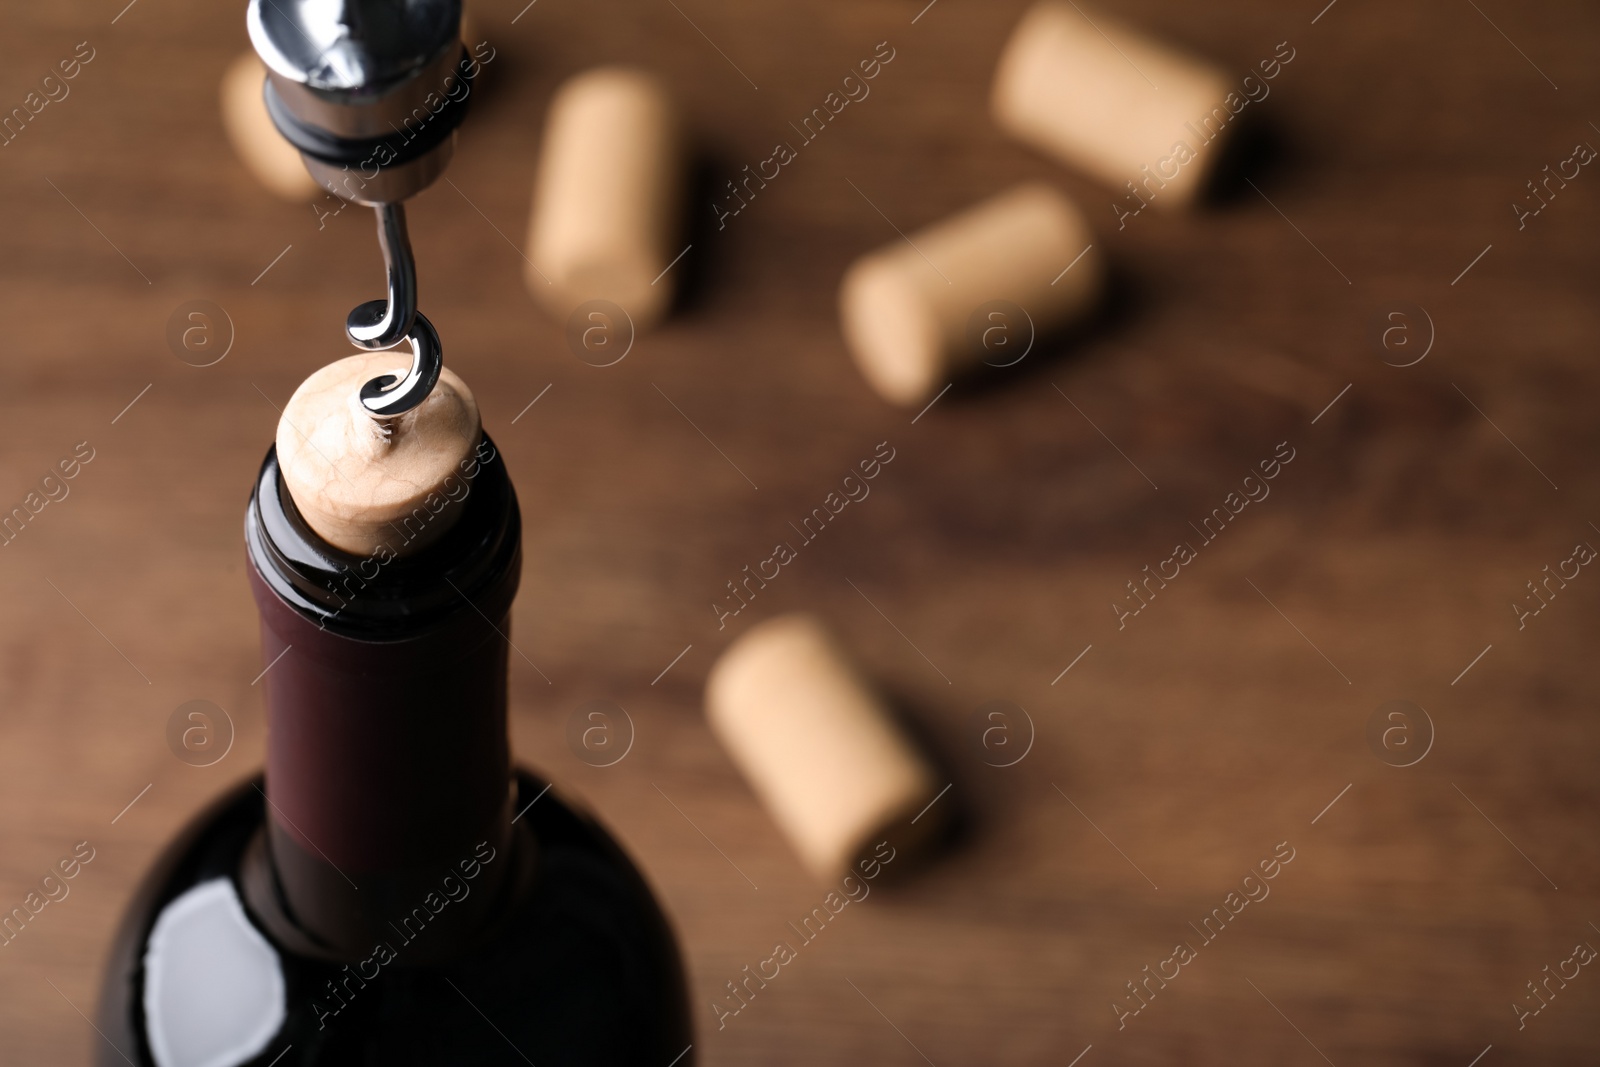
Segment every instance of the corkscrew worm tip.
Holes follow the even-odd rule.
[[[367,301],[352,310],[346,321],[346,333],[354,346],[373,351],[388,349],[409,340],[412,354],[410,371],[401,379],[390,373],[371,379],[360,390],[361,405],[375,420],[393,420],[420,405],[435,387],[442,369],[442,349],[436,329],[417,309],[417,287],[415,265],[408,236],[403,205],[399,203],[374,204],[380,244],[387,271],[387,300]]]

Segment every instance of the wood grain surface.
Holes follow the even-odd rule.
[[[525,518],[526,560],[511,657],[514,749],[615,830],[658,888],[687,950],[702,1063],[1577,1065],[1600,1055],[1600,975],[1582,966],[1535,1016],[1528,988],[1600,938],[1595,634],[1600,576],[1571,560],[1578,543],[1600,544],[1596,417],[1600,176],[1585,166],[1521,225],[1511,205],[1583,143],[1600,144],[1593,5],[1492,0],[1116,3],[1105,8],[1243,71],[1287,41],[1296,55],[1247,114],[1265,136],[1232,196],[1186,217],[1150,208],[1118,229],[1110,192],[1005,139],[987,118],[988,78],[1022,1],[493,0],[473,12],[497,52],[447,178],[410,205],[423,302],[513,470]],[[86,1020],[115,919],[153,855],[206,800],[260,765],[263,735],[255,613],[246,585],[240,515],[281,406],[308,372],[345,354],[344,314],[382,289],[370,212],[325,217],[267,197],[230,153],[218,115],[217,82],[246,44],[242,3],[74,0],[0,9],[0,110],[15,106],[84,40],[95,58],[0,151],[0,508],[21,502],[82,441],[94,456],[0,553],[0,911],[16,905],[82,840],[95,858],[0,954],[0,1063],[82,1064],[99,1038]],[[968,831],[938,862],[846,909],[721,1030],[712,1004],[823,898],[708,732],[700,705],[709,664],[751,620],[796,607],[825,614],[942,755]],[[879,402],[846,357],[835,323],[836,282],[854,256],[1028,178],[1054,181],[1086,207],[1120,282],[1106,318],[1070,348],[1046,345],[982,386],[952,390],[921,416]],[[525,290],[521,255],[544,106],[562,77],[617,59],[653,69],[680,93],[706,159],[684,307],[610,368],[583,363]],[[871,86],[719,232],[713,188],[760,159],[884,40],[896,55]],[[711,604],[885,440],[895,460],[744,612],[719,631]],[[591,768],[567,744],[568,719],[591,699],[625,707],[636,731],[626,759]],[[226,709],[236,735],[220,762],[197,769],[168,749],[173,709],[200,698]],[[195,368],[168,347],[168,317],[199,298],[225,308],[234,339],[222,362]],[[1368,743],[1368,720],[1392,699],[1426,708],[1434,738],[1420,763],[1394,768]],[[977,741],[973,713],[996,699],[1025,708],[1034,743],[1013,767]],[[1193,929],[1285,841],[1294,857],[1211,943]],[[1295,457],[1212,541],[1192,530],[1285,441]],[[1121,628],[1113,603],[1184,541],[1196,557]],[[1163,967],[1181,941],[1195,954],[1135,1017],[1127,984]],[[1416,713],[1388,751],[1421,752],[1427,732]],[[1566,567],[1537,616],[1526,583]]]

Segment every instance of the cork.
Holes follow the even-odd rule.
[[[846,344],[870,385],[889,402],[905,405],[921,403],[952,380],[984,363],[1005,367],[1023,359],[1034,337],[1055,333],[1088,316],[1104,289],[1106,266],[1082,212],[1060,192],[1045,184],[1024,184],[904,239],[898,239],[856,261],[844,275],[839,296],[841,325]]]
[[[897,726],[884,702],[849,659],[838,641],[813,615],[791,614],[767,620],[740,637],[715,663],[706,686],[709,724],[813,877],[830,882],[856,869],[881,841],[897,851],[916,851],[938,825],[934,814],[919,818],[938,793],[937,779],[928,763]]]
[[[687,156],[683,122],[664,85],[650,74],[623,67],[604,67],[581,73],[561,85],[550,107],[538,168],[529,239],[530,255],[525,275],[530,291],[563,322],[581,303],[600,298],[622,307],[639,331],[657,322],[672,304],[676,276],[667,270],[681,251]]]
[[[1211,63],[1154,40],[1103,15],[1060,0],[1044,0],[1027,11],[1003,50],[990,101],[995,119],[1009,134],[1121,191],[1132,182],[1154,204],[1178,209],[1196,202],[1204,188],[1224,136],[1232,131],[1234,113],[1223,105],[1231,90],[1226,73]]]
[[[254,52],[246,52],[228,66],[220,85],[220,103],[224,129],[239,159],[259,184],[275,196],[290,202],[308,202],[320,195],[322,190],[306,169],[298,151],[283,138],[270,119],[263,97],[266,68]]]
[[[382,374],[405,375],[411,355],[405,349],[352,355],[320,369],[304,381],[285,406],[277,429],[276,450],[281,476],[298,510],[317,534],[338,549],[358,556],[411,554],[437,541],[459,518],[464,472],[481,436],[480,414],[471,389],[447,367],[424,403],[397,419],[389,437],[358,402],[362,384]]]

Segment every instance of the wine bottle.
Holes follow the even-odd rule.
[[[362,555],[333,545],[312,526],[316,503],[290,491],[283,467],[310,461],[284,424],[261,469],[245,514],[250,580],[260,612],[268,723],[265,773],[232,789],[192,822],[149,872],[124,920],[108,968],[99,1011],[100,1063],[184,1067],[539,1064],[688,1066],[693,1060],[685,984],[674,936],[644,879],[606,832],[530,771],[512,770],[506,726],[509,613],[521,564],[519,509],[505,466],[467,394],[471,434],[464,457],[376,551]],[[359,355],[348,382],[369,376]],[[466,389],[448,370],[440,384]],[[409,447],[428,430],[413,424]]]

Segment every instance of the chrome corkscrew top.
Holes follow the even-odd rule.
[[[389,374],[369,380],[360,391],[360,404],[388,432],[394,420],[421,404],[436,385],[443,363],[437,331],[417,309],[417,280],[402,202],[437,180],[453,155],[455,130],[465,115],[476,65],[466,58],[460,39],[461,0],[249,0],[246,20],[252,44],[269,70],[263,92],[267,109],[277,129],[300,153],[311,176],[336,195],[374,208],[387,274],[387,299],[363,302],[347,317],[346,333],[354,346],[379,351],[410,341],[412,366],[404,376]]]

